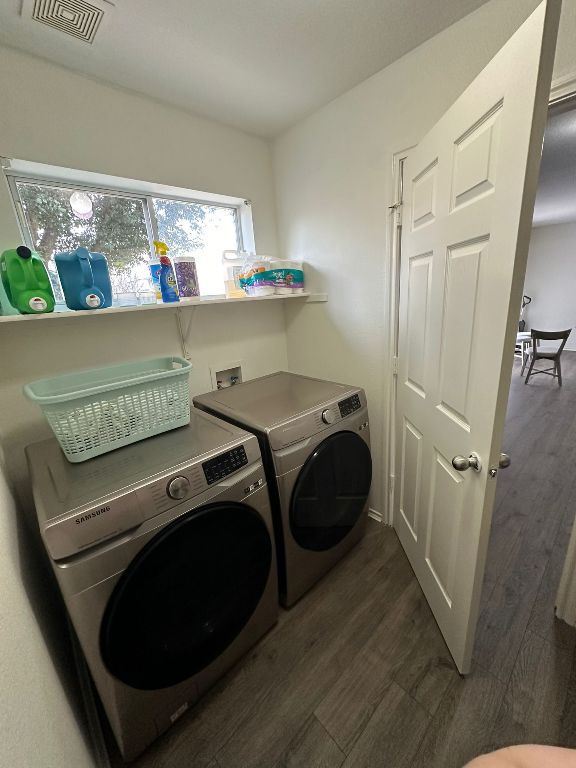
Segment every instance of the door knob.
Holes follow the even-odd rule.
[[[509,467],[511,463],[511,460],[509,455],[505,453],[501,453],[499,459],[498,468],[493,467],[489,469],[489,474],[492,478],[496,477],[498,469],[499,468],[503,469]]]
[[[471,453],[469,457],[467,458],[463,456],[455,456],[452,460],[452,466],[459,471],[463,472],[471,468],[478,473],[481,469],[481,464],[480,457],[475,453]]]

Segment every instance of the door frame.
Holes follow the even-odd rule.
[[[388,205],[387,238],[388,247],[387,252],[386,291],[388,311],[385,315],[385,320],[388,324],[387,347],[388,352],[385,359],[384,391],[385,415],[383,427],[383,441],[385,474],[383,522],[388,525],[393,525],[393,506],[395,486],[395,456],[396,434],[395,412],[396,408],[397,362],[399,322],[399,288],[401,248],[403,191],[403,167],[414,145],[392,154],[392,196]]]
[[[385,277],[386,281],[385,294],[389,310],[386,314],[388,323],[387,352],[385,359],[386,371],[383,390],[384,402],[384,426],[383,430],[384,464],[385,470],[383,523],[394,526],[394,496],[396,475],[395,458],[397,434],[396,420],[397,365],[399,314],[399,280],[402,245],[402,232],[401,217],[404,187],[403,170],[404,164],[413,146],[395,152],[392,157],[392,196],[388,205],[387,244],[386,250],[388,266]],[[562,102],[576,97],[576,71],[552,81],[548,105],[548,109]]]
[[[555,613],[557,617],[572,626],[576,626],[576,526],[574,524],[569,540],[560,581],[558,585],[555,600]],[[569,75],[554,82],[551,91],[550,105],[553,106],[561,103],[566,100],[576,98],[576,75]]]

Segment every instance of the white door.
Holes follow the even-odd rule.
[[[398,469],[394,505],[394,525],[460,672],[469,672],[496,484],[488,470],[498,465],[546,114],[559,14],[559,2],[551,0],[538,8],[410,154],[404,166],[404,199],[401,266],[396,465]],[[457,471],[452,463],[454,457],[478,454],[481,470]]]

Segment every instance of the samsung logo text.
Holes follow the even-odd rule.
[[[81,516],[75,520],[76,524],[80,524],[86,522],[91,519],[99,516],[105,513],[110,511],[110,506],[107,506],[90,512],[85,515]]]

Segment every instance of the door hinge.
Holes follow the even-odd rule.
[[[392,372],[394,376],[397,376],[399,372],[399,361],[397,356],[392,357]]]

